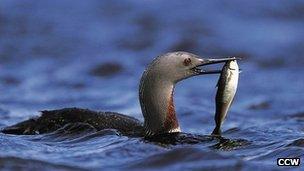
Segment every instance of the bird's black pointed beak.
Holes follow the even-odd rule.
[[[215,64],[222,63],[224,63],[228,61],[236,60],[240,60],[242,58],[232,57],[227,57],[227,58],[211,59],[201,59],[200,61],[201,63],[197,65],[197,66],[193,68],[199,75],[206,74],[220,74],[221,72],[221,70],[208,70],[208,71],[201,68],[203,66]]]

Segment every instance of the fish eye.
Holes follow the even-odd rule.
[[[191,59],[190,58],[186,58],[186,60],[185,58],[183,62],[184,66],[189,66],[191,63]]]

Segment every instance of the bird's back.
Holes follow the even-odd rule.
[[[100,112],[92,111],[87,109],[71,108],[64,108],[64,109],[45,111],[41,111],[42,115],[39,117],[30,119],[16,124],[8,127],[4,128],[1,132],[9,134],[28,134],[26,135],[49,133],[63,127],[68,124],[75,123],[82,123],[89,124],[97,130],[110,129],[114,129],[118,130],[121,134],[128,135],[138,135],[143,133],[143,127],[141,122],[135,118],[117,113],[111,112]]]

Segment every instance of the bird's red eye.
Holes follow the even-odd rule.
[[[189,66],[191,63],[191,59],[189,58],[184,59],[184,63],[183,61],[184,66]]]

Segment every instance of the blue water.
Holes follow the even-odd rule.
[[[20,136],[0,134],[0,169],[7,170],[130,170],[257,170],[273,170],[282,169],[275,164],[278,157],[300,157],[304,162],[304,67],[304,21],[304,1],[236,1],[137,1],[133,0],[119,1],[59,1],[34,1],[0,0],[0,128],[7,126],[38,115],[40,110],[68,107],[81,107],[95,110],[120,112],[143,120],[138,100],[138,88],[139,80],[144,69],[151,60],[158,55],[171,51],[183,50],[205,57],[240,56],[244,58],[239,64],[242,69],[236,98],[223,127],[225,138],[246,140],[249,144],[234,148],[216,147],[214,143],[190,145],[165,146],[160,144],[146,142],[139,138],[130,138],[107,132],[95,132],[87,129],[65,133],[54,133],[50,135]],[[191,78],[178,84],[175,91],[175,104],[178,118],[183,132],[208,136],[214,127],[214,99],[216,91],[215,87],[218,77],[213,75]],[[301,167],[291,167],[286,169],[303,170],[303,163]]]

